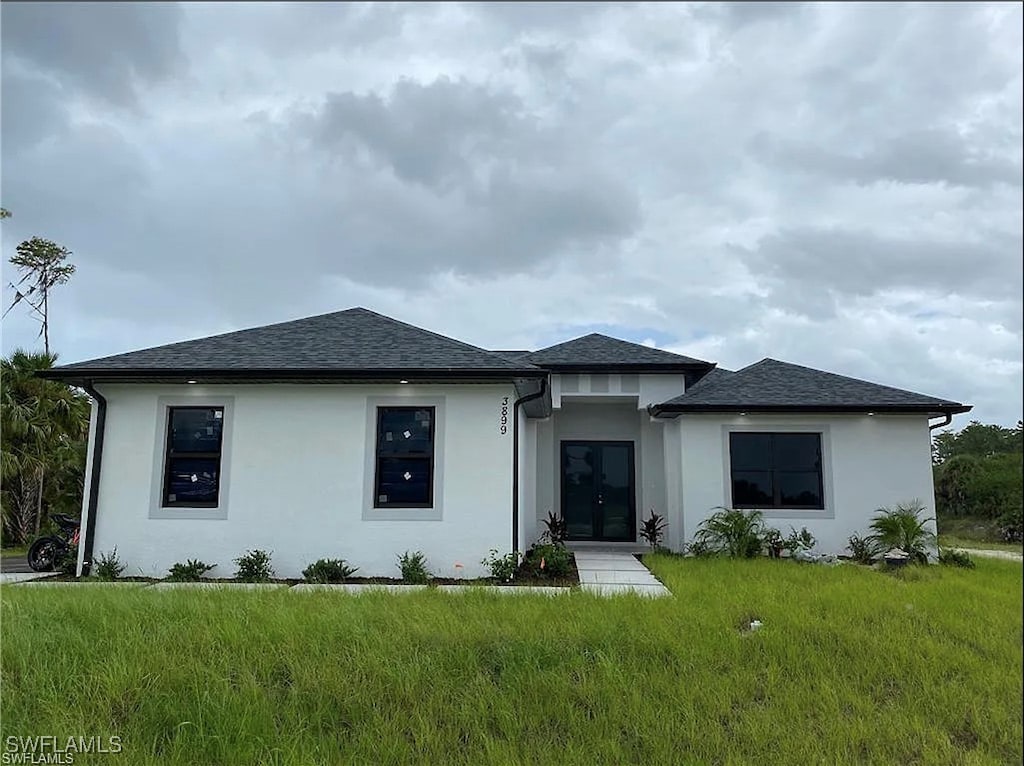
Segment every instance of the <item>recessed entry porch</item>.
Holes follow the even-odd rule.
[[[635,397],[562,399],[560,408],[553,410],[552,415],[536,424],[536,503],[532,529],[526,530],[529,544],[544,531],[543,521],[551,511],[566,520],[570,545],[575,549],[601,548],[628,552],[644,550],[637,542],[640,520],[653,508],[664,514],[665,502],[663,423],[651,419],[645,409],[640,409]]]

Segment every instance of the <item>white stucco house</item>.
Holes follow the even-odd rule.
[[[421,549],[438,576],[477,576],[490,549],[523,550],[536,540],[550,511],[566,519],[572,544],[635,547],[641,519],[653,510],[668,518],[667,545],[678,550],[716,507],[757,508],[781,531],[807,526],[825,551],[841,552],[850,533],[864,532],[875,508],[916,498],[933,509],[929,420],[969,411],[970,406],[769,359],[730,373],[715,364],[595,334],[536,351],[489,351],[359,308],[57,367],[44,374],[84,388],[94,399],[83,509],[80,571],[87,571],[94,555],[115,548],[130,572],[162,577],[171,565],[191,557],[218,564],[214,576],[231,576],[234,558],[251,548],[270,549],[278,576],[298,576],[307,564],[321,557],[345,558],[365,575],[396,576],[396,554]]]

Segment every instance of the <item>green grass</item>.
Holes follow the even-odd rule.
[[[1009,543],[985,541],[979,541],[974,539],[961,537],[953,535],[939,534],[939,546],[944,548],[951,547],[978,550],[992,550],[1016,552],[1024,554],[1024,546],[1020,543]]]
[[[1013,551],[1020,553],[1024,552],[1024,546],[1020,543],[1006,543],[1000,541],[999,524],[997,520],[973,517],[941,517],[936,520],[939,532],[939,544],[943,547],[958,547],[980,549]]]
[[[486,764],[665,764],[840,763],[1003,764],[1022,762],[1022,567],[1017,563],[979,559],[976,570],[912,569],[903,579],[849,564],[832,568],[771,561],[694,560],[655,555],[650,565],[675,593],[674,599],[600,598],[581,593],[558,597],[423,592],[410,595],[215,591],[151,591],[147,589],[4,587],[0,595],[2,735],[120,735],[126,748],[121,756],[78,757],[75,763],[190,764]],[[736,628],[754,616],[765,623],[760,631],[743,634]]]

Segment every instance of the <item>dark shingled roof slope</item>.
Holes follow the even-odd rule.
[[[322,372],[329,373],[389,371],[482,372],[494,377],[519,373],[542,375],[542,371],[528,364],[398,321],[363,308],[353,309],[142,350],[61,366],[49,371],[48,376],[79,379],[90,377],[123,377],[128,373],[153,374],[175,371],[201,373],[223,372],[241,377],[246,373],[268,374],[274,372],[305,373]]]
[[[521,360],[537,366],[553,369],[609,369],[630,367],[676,369],[700,367],[709,368],[714,367],[712,363],[594,333],[527,354]]]
[[[970,407],[959,403],[767,358],[731,374],[708,376],[685,393],[653,408],[657,413],[748,410],[755,411],[889,411],[953,413],[970,411]]]

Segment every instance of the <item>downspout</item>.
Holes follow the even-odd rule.
[[[88,382],[81,387],[97,402],[95,429],[93,436],[91,473],[89,479],[89,495],[84,545],[83,567],[82,576],[88,575],[91,567],[98,501],[107,405],[106,399],[92,386],[92,382]]]
[[[930,431],[934,430],[938,428],[944,427],[950,424],[952,420],[952,412],[947,412],[944,416],[944,420],[938,423],[933,424],[929,424],[929,429]]]
[[[513,474],[512,497],[512,551],[518,551],[519,545],[519,532],[518,528],[519,516],[519,499],[518,495],[519,485],[519,425],[518,414],[520,405],[539,398],[543,396],[547,389],[547,377],[541,379],[541,384],[538,391],[521,397],[514,402],[513,409]]]

